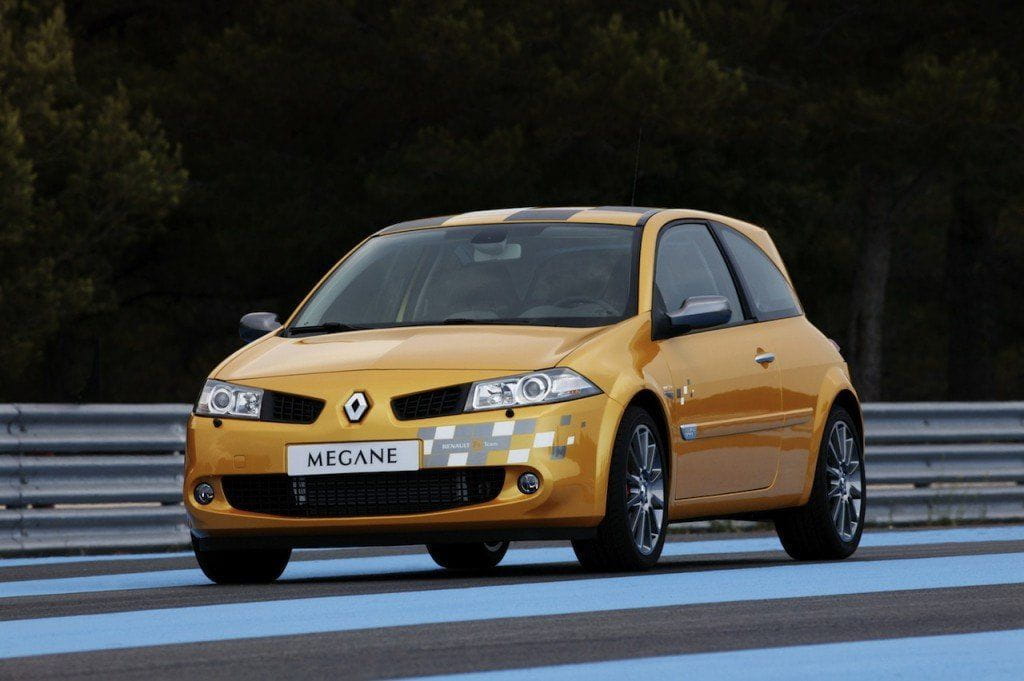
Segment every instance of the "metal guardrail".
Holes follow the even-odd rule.
[[[868,494],[868,521],[875,524],[943,523],[950,522],[1024,520],[1024,402],[979,402],[975,403],[873,403],[864,405],[866,427]]]
[[[184,447],[186,419],[191,410],[190,404],[94,404],[76,405],[54,404],[0,404],[0,454],[26,452],[137,452],[182,451]]]
[[[191,404],[104,404],[100,405],[4,404],[0,406],[0,508],[0,544],[0,555],[14,553],[93,552],[171,548],[187,546],[189,535],[181,503],[185,425]]]
[[[7,405],[0,405],[0,507],[0,555],[70,551],[85,552],[179,548],[188,544],[188,530],[180,504],[186,419],[190,405]],[[864,405],[867,436],[868,523],[881,525],[992,520],[1024,520],[1024,402],[1000,403],[877,403]]]
[[[37,555],[63,553],[93,553],[178,549],[188,546],[189,536],[185,515],[180,505],[98,508],[44,508],[0,510],[0,556],[17,555]]]

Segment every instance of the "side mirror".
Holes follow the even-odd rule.
[[[239,334],[242,340],[246,343],[250,343],[258,339],[269,332],[279,328],[281,324],[278,318],[277,314],[269,312],[253,312],[245,315],[241,318],[239,328]]]
[[[668,314],[672,329],[676,333],[685,333],[689,331],[717,326],[728,322],[733,315],[727,298],[720,296],[691,296],[684,301],[681,308]]]

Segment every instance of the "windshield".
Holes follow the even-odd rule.
[[[374,237],[344,261],[310,299],[289,328],[289,333],[329,332],[354,328],[383,328],[399,326],[446,324],[533,324],[549,326],[599,326],[615,323],[636,313],[635,267],[640,229],[607,225],[531,223],[523,224],[446,227]]]

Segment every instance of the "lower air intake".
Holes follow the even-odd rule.
[[[237,510],[291,517],[348,517],[410,514],[444,510],[486,502],[496,498],[503,486],[505,473],[501,467],[484,468],[430,469],[414,471],[289,477],[283,474],[223,476],[222,483],[228,503]]]

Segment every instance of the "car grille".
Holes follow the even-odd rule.
[[[463,384],[397,397],[392,400],[392,408],[396,418],[402,420],[429,418],[457,414],[462,412],[470,384]]]
[[[260,418],[264,421],[309,424],[314,422],[320,414],[325,404],[322,400],[283,393],[269,392],[265,396]]]
[[[499,467],[482,468],[428,469],[414,471],[306,476],[291,477],[281,474],[223,476],[222,483],[228,503],[238,510],[290,517],[344,517],[409,514],[444,510],[490,501],[500,493],[504,482],[505,470]]]

